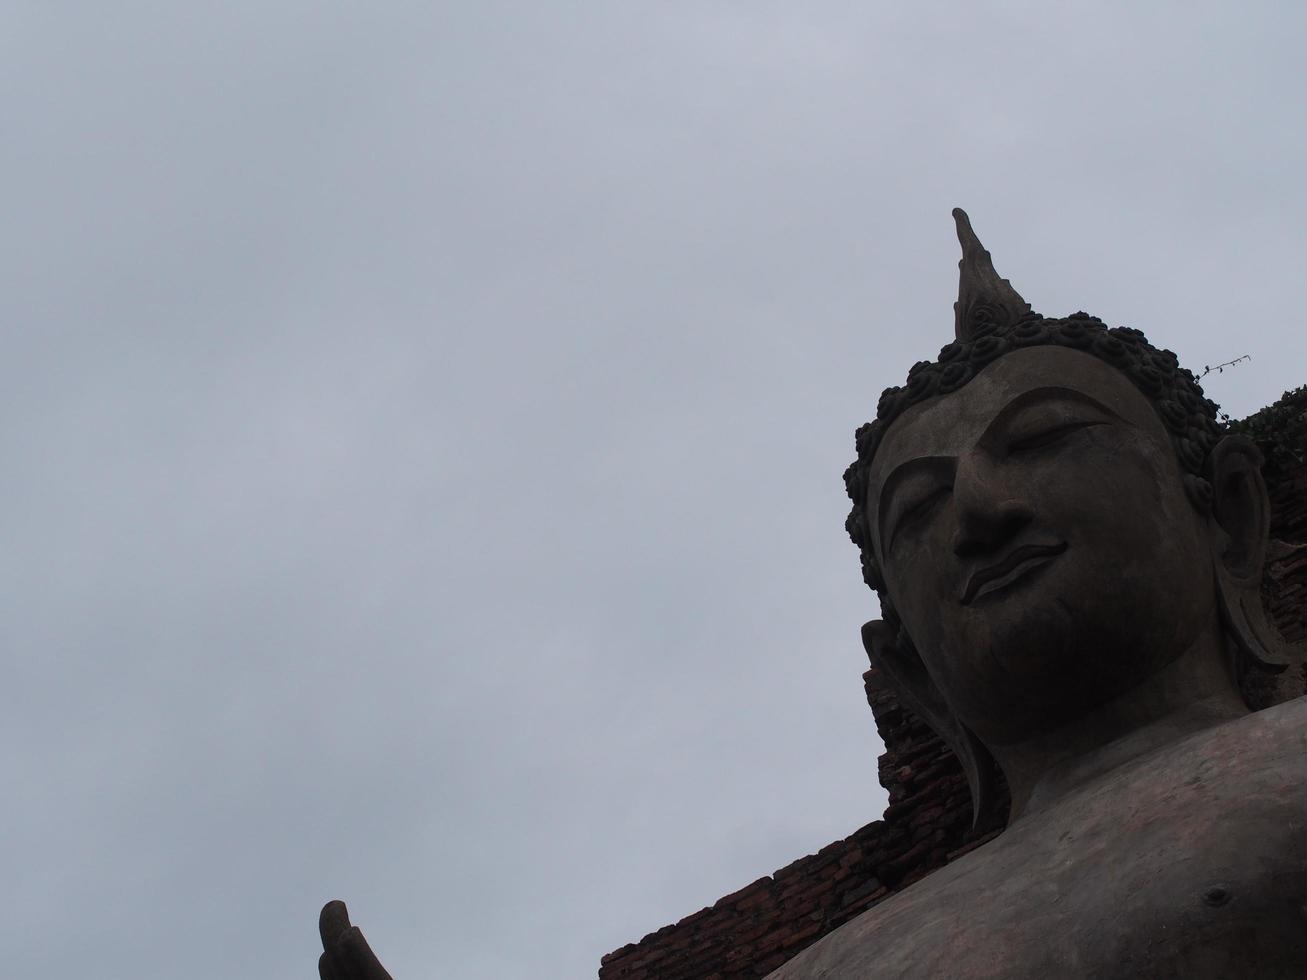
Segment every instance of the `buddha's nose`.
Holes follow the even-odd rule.
[[[996,466],[983,458],[967,457],[959,461],[954,484],[954,498],[957,527],[953,539],[953,552],[960,558],[972,558],[999,552],[1031,522],[1033,515],[1029,505],[1017,487],[1008,486]]]

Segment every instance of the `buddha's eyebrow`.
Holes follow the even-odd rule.
[[[1058,386],[1046,386],[1026,391],[1015,397],[1004,406],[986,428],[979,441],[984,442],[1010,422],[1012,418],[1030,407],[1054,401],[1079,402],[1106,414],[1120,421],[1125,421],[1117,412],[1094,397],[1080,390]]]
[[[896,488],[906,479],[916,474],[921,473],[945,480],[951,480],[957,462],[955,457],[948,456],[917,457],[897,466],[882,483],[879,498],[877,517],[877,528],[878,536],[884,548],[884,523]]]

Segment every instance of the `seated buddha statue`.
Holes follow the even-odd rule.
[[[962,211],[954,211],[963,252],[954,340],[880,397],[876,420],[860,428],[845,481],[853,506],[846,526],[860,553],[864,580],[879,595],[882,617],[861,628],[867,654],[900,699],[939,732],[964,764],[977,824],[1002,823],[993,786],[1000,773],[1009,788],[1010,806],[1002,834],[888,898],[810,946],[771,974],[772,980],[1159,978],[1307,978],[1307,698],[1252,712],[1240,692],[1244,679],[1302,663],[1269,623],[1259,592],[1268,549],[1268,501],[1256,446],[1218,426],[1215,406],[1171,352],[1153,347],[1138,330],[1108,327],[1083,312],[1056,320],[1037,315],[994,267]],[[322,912],[322,980],[390,980],[340,902]]]
[[[1247,672],[1278,672],[1301,657],[1286,647],[1263,610],[1260,589],[1268,548],[1269,507],[1257,448],[1243,436],[1225,434],[1193,375],[1131,328],[1108,328],[1087,314],[1042,318],[997,273],[962,211],[954,211],[963,253],[954,340],[881,397],[875,421],[859,429],[846,483],[853,505],[846,527],[860,552],[864,579],[880,596],[882,617],[861,630],[868,654],[899,696],[950,744],[968,772],[977,822],[992,821],[994,769],[1005,777],[1012,799],[1005,832],[836,929],[771,974],[772,980],[898,978],[1286,978],[1307,976],[1307,698],[1252,712],[1239,692]]]

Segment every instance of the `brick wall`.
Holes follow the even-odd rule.
[[[1297,647],[1296,652],[1300,657],[1307,656],[1307,547],[1270,562],[1263,586],[1263,600],[1284,639]],[[1307,464],[1278,479],[1271,488],[1272,520],[1271,534],[1282,541],[1307,544]],[[1280,677],[1281,688],[1276,697],[1277,701],[1297,696],[1307,690],[1307,662],[1300,660]]]
[[[741,980],[762,977],[841,924],[951,860],[998,834],[972,834],[970,794],[959,763],[938,737],[880,686],[875,670],[864,674],[867,697],[887,751],[879,759],[879,780],[889,793],[889,805],[882,818],[675,923],[602,957],[599,980]],[[1282,633],[1292,643],[1307,644],[1307,550],[1278,558],[1269,564],[1263,590],[1267,605]],[[1272,538],[1307,543],[1307,464],[1288,470],[1269,466],[1267,474],[1272,506]],[[1298,663],[1258,692],[1257,701],[1278,701],[1307,693],[1307,664]]]

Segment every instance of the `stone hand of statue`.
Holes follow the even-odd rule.
[[[324,951],[319,960],[318,967],[321,980],[392,980],[391,976],[380,963],[358,927],[350,924],[345,902],[336,900],[326,903],[320,914],[319,928]]]

